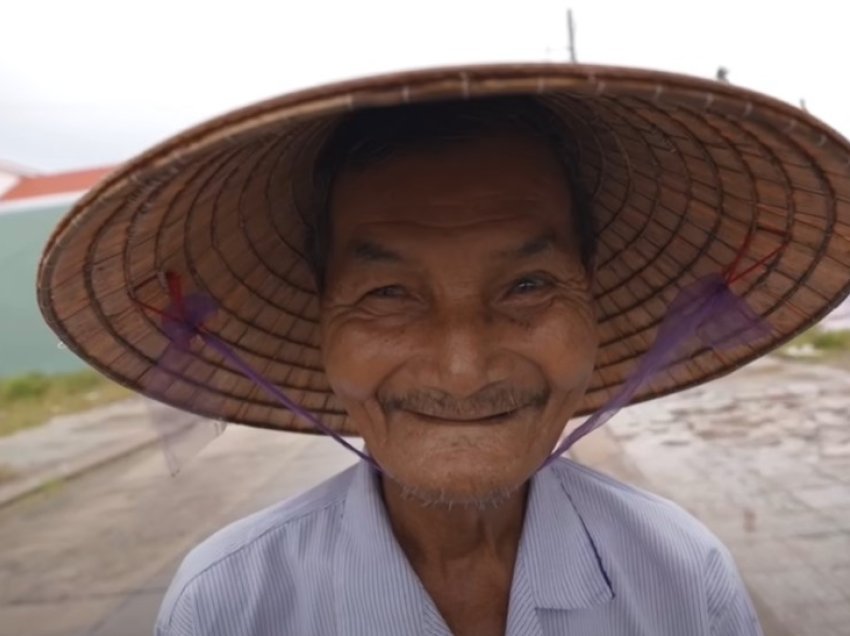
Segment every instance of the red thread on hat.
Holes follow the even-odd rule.
[[[253,369],[228,345],[205,327],[203,323],[214,314],[217,308],[213,299],[207,295],[198,293],[184,294],[181,276],[175,272],[168,270],[165,274],[170,301],[167,309],[161,310],[140,301],[135,301],[142,307],[160,316],[163,331],[170,341],[169,347],[176,347],[184,355],[188,355],[192,341],[197,339],[217,352],[237,370],[262,388],[283,406],[366,461],[376,465],[371,457],[355,447],[338,433],[285,395],[281,389]]]
[[[772,333],[772,327],[748,305],[744,299],[732,292],[730,285],[766,263],[778,254],[782,246],[775,249],[742,272],[736,271],[749,249],[752,241],[752,228],[750,228],[732,263],[719,274],[707,275],[681,289],[670,304],[658,328],[655,340],[649,350],[644,353],[636,368],[614,394],[595,412],[561,442],[543,464],[548,465],[583,437],[605,423],[622,408],[628,405],[649,380],[667,368],[681,356],[682,346],[696,338],[714,350],[741,345]],[[781,236],[785,234],[769,228],[759,228]]]
[[[777,255],[784,245],[780,245],[765,256],[759,259],[751,266],[742,272],[735,273],[742,259],[750,248],[753,231],[752,225],[748,230],[744,240],[733,261],[724,271],[723,276],[727,284],[731,284],[745,277],[754,270],[768,262],[772,258]],[[759,229],[779,236],[784,236],[784,232],[771,228],[760,226]]]

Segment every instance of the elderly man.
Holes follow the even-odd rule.
[[[155,630],[159,636],[388,634],[523,635],[751,635],[761,633],[753,608],[727,549],[701,524],[674,504],[550,454],[571,417],[616,404],[616,395],[645,399],[727,372],[801,329],[846,292],[848,276],[834,267],[814,281],[821,295],[793,308],[803,320],[782,313],[766,337],[746,340],[722,354],[693,340],[744,310],[755,321],[771,314],[782,258],[800,262],[782,217],[802,212],[776,204],[772,214],[756,219],[759,206],[771,206],[769,164],[755,164],[760,148],[771,147],[773,161],[785,168],[792,200],[803,168],[789,150],[788,166],[754,127],[742,126],[739,146],[708,117],[692,123],[687,98],[710,96],[727,118],[737,104],[760,126],[790,117],[811,136],[829,131],[812,118],[760,96],[698,80],[646,74],[555,66],[420,73],[298,96],[315,104],[341,94],[356,96],[347,113],[286,114],[304,134],[288,137],[266,104],[221,120],[172,142],[186,148],[216,128],[232,126],[230,141],[254,127],[269,138],[221,147],[202,164],[173,156],[174,145],[152,152],[128,170],[158,170],[131,216],[137,245],[123,248],[134,293],[152,295],[135,266],[147,236],[158,237],[145,248],[170,267],[208,274],[191,277],[233,315],[188,326],[223,357],[214,362],[196,347],[185,352],[220,368],[243,364],[231,348],[250,358],[251,346],[227,322],[270,313],[308,315],[314,297],[316,363],[327,383],[306,380],[315,359],[291,353],[301,322],[274,323],[252,342],[289,368],[269,383],[300,389],[296,402],[315,411],[338,432],[359,434],[365,442],[365,460],[306,493],[247,518],[207,539],[187,557],[166,595]],[[749,304],[731,305],[676,340],[679,353],[653,378],[641,378],[634,360],[665,348],[658,293],[715,273],[725,293],[744,283]],[[227,293],[208,272],[240,245],[227,232],[253,235],[266,277],[235,266],[230,271],[257,295],[256,312],[239,310],[249,292]],[[190,396],[154,395],[179,406],[212,415],[196,395],[238,390],[208,374],[193,375],[191,364],[179,379],[200,388]],[[232,421],[297,429],[296,419],[251,410],[257,395],[246,388],[239,408],[223,411]],[[460,78],[460,99],[414,99],[418,92]],[[815,164],[834,168],[847,143],[830,133]],[[168,215],[184,220],[185,257],[175,259]],[[651,111],[653,101],[670,89],[671,122],[662,125]],[[284,275],[288,288],[281,293],[269,272],[289,272],[297,263],[303,277]],[[335,410],[310,398],[325,386],[332,390]],[[302,225],[277,220],[287,202]],[[639,320],[657,335],[655,343],[641,331],[625,332]],[[550,90],[566,99],[559,107],[538,97]],[[471,88],[489,82],[492,94],[470,97]],[[607,117],[608,135],[600,134],[592,115]],[[754,155],[738,165],[729,148]],[[285,332],[289,340],[274,347],[272,334]],[[109,201],[109,184],[93,199]],[[52,276],[49,253],[41,280]],[[818,231],[806,235],[811,243],[824,240]],[[749,181],[734,181],[747,165]],[[654,266],[667,274],[642,276]],[[672,322],[689,320],[687,307]],[[219,256],[206,254],[205,239]]]

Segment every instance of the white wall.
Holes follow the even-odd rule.
[[[17,175],[7,172],[0,170],[0,196],[7,191],[17,183],[19,179]]]

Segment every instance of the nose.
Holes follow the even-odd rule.
[[[481,307],[464,307],[443,311],[434,326],[430,349],[438,386],[434,387],[458,398],[470,397],[497,380],[494,359],[498,345],[491,321],[485,309]]]

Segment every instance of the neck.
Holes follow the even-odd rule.
[[[482,558],[495,559],[513,567],[522,530],[528,487],[527,483],[494,506],[442,505],[429,505],[410,495],[393,480],[382,476],[381,481],[384,499],[390,521],[396,537],[412,564],[427,564],[431,567],[461,563],[468,560]]]

